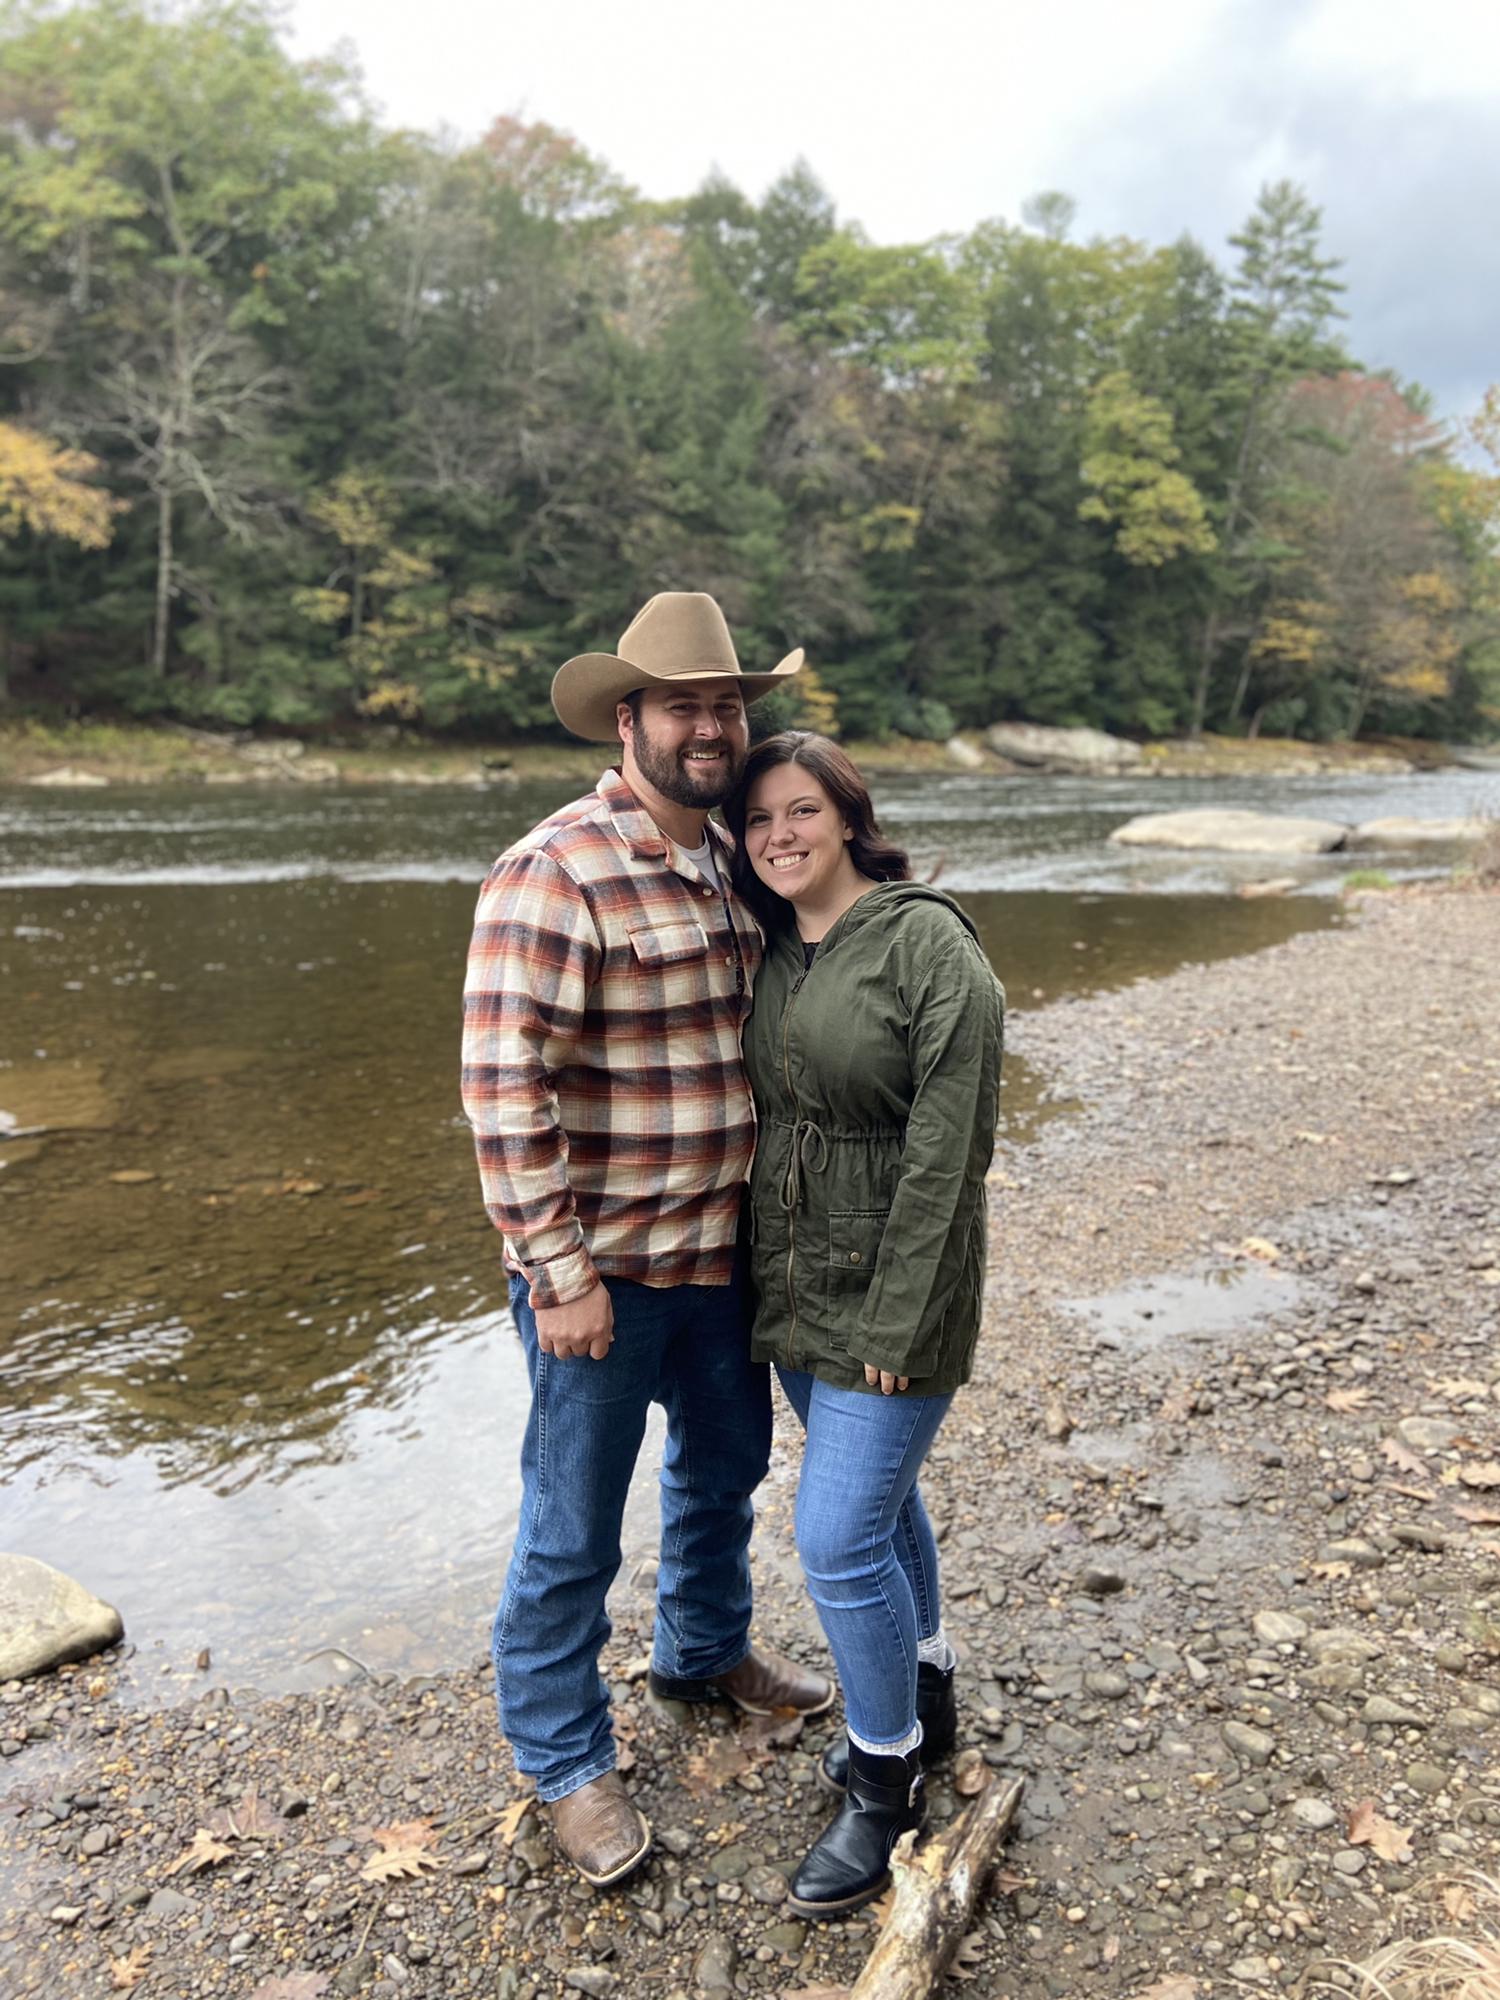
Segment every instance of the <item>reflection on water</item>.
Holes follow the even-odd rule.
[[[0,1331],[0,1545],[40,1555],[120,1605],[135,1642],[184,1672],[204,1644],[225,1679],[291,1686],[304,1653],[334,1641],[372,1663],[427,1669],[479,1649],[515,1518],[515,1452],[526,1404],[524,1373],[503,1306],[496,1241],[482,1211],[455,1082],[461,973],[476,880],[490,852],[543,806],[464,795],[419,801],[442,824],[483,810],[465,880],[404,880],[384,853],[382,879],[350,879],[358,845],[335,800],[236,799],[229,829],[253,857],[258,879],[215,879],[224,857],[203,858],[226,826],[187,825],[194,879],[151,885],[135,867],[164,868],[177,825],[172,804],[133,796],[112,882],[46,886],[27,807],[10,808],[10,833],[30,826],[11,885],[0,876],[0,1124],[18,1135],[0,1142],[0,1232],[7,1317]],[[1017,1008],[1267,943],[1330,916],[1326,903],[984,892],[963,895]],[[1022,1139],[1042,1110],[1042,1080],[1014,1065],[1006,1079],[1006,1135]],[[404,794],[384,821],[359,800],[361,835],[400,823]],[[632,1517],[633,1546],[650,1537],[645,1496]],[[84,845],[100,850],[102,822],[90,818]]]

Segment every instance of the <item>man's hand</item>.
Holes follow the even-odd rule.
[[[883,1395],[889,1395],[897,1391],[904,1391],[909,1387],[909,1377],[897,1376],[887,1371],[882,1371],[869,1364],[865,1364],[864,1371],[867,1386],[879,1386]]]
[[[581,1298],[554,1307],[533,1309],[540,1351],[561,1358],[591,1358],[598,1362],[606,1357],[613,1340],[613,1313],[611,1296],[602,1281]]]

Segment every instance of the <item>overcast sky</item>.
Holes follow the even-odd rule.
[[[1159,244],[1188,229],[1219,257],[1265,179],[1290,175],[1324,208],[1326,249],[1344,259],[1350,342],[1364,362],[1425,382],[1448,414],[1468,409],[1500,374],[1500,7],[1491,0],[991,0],[636,0],[527,0],[289,0],[295,49],[306,56],[347,43],[386,122],[476,136],[507,111],[562,127],[649,196],[687,194],[716,166],[754,197],[800,153],[849,219],[883,242],[914,240],[1017,214],[1028,193],[1060,187],[1079,201],[1078,234],[1123,232]]]

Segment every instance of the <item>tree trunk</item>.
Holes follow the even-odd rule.
[[[849,2000],[923,2000],[933,1992],[962,1940],[1006,1832],[1014,1818],[1023,1789],[1020,1778],[1005,1783],[992,1779],[964,1814],[913,1852],[913,1835],[904,1835],[891,1859],[896,1894],[891,1913],[862,1972],[849,1991]]]
[[[158,516],[155,610],[151,664],[153,676],[158,680],[165,679],[167,669],[173,542],[172,497],[169,489],[162,485],[157,492]]]

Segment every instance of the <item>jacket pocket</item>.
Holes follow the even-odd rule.
[[[889,1214],[889,1209],[830,1211],[828,1221],[828,1266],[827,1270],[828,1324],[832,1345],[847,1353],[873,1274]]]

